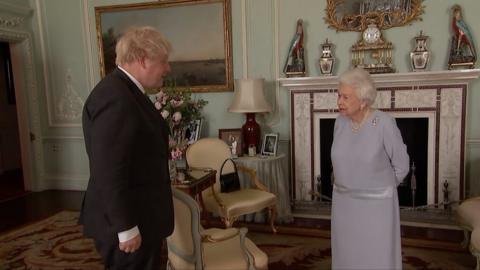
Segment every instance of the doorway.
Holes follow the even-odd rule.
[[[17,197],[26,193],[24,184],[19,132],[16,98],[10,49],[8,42],[0,42],[0,201]]]

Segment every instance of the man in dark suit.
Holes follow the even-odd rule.
[[[85,104],[83,114],[83,127],[86,149],[89,159],[90,177],[81,212],[80,223],[84,225],[84,234],[94,239],[96,247],[104,261],[106,269],[159,269],[161,248],[164,239],[172,233],[174,225],[172,198],[168,166],[168,125],[145,94],[145,88],[162,87],[164,77],[170,70],[168,57],[171,47],[161,34],[152,27],[137,27],[128,29],[116,43],[116,69],[99,82],[90,94]]]

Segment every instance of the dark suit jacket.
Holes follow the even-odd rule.
[[[99,240],[110,240],[117,237],[117,233],[128,230],[138,225],[144,243],[151,241],[160,241],[173,232],[173,207],[168,165],[168,126],[153,104],[123,72],[117,68],[96,85],[90,94],[84,106],[83,117],[83,127],[86,149],[89,159],[90,177],[82,208],[80,222],[84,227],[84,235]]]

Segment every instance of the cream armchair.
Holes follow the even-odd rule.
[[[220,189],[220,168],[225,159],[231,158],[231,152],[229,146],[222,140],[215,138],[203,138],[194,143],[187,149],[186,154],[187,162],[190,167],[211,168],[217,171],[216,182],[211,189],[204,190],[202,194],[204,205],[207,211],[214,213],[220,216],[226,227],[230,228],[239,216],[253,213],[268,208],[270,219],[270,225],[274,233],[276,230],[274,223],[276,212],[276,204],[277,200],[276,195],[268,191],[266,187],[262,184],[256,176],[255,170],[250,169],[237,165],[237,169],[246,172],[252,182],[253,188],[246,188],[236,191],[228,193],[222,193]],[[228,162],[223,169],[225,174],[234,171],[232,163]]]
[[[459,225],[464,231],[465,237],[464,241],[464,245],[469,247],[470,251],[477,259],[477,263],[476,270],[480,270],[480,197],[474,197],[465,200],[460,204],[456,211],[457,217],[457,221]]]
[[[246,228],[238,228],[220,229],[216,228],[204,229],[200,223],[200,216],[199,207],[195,200],[185,193],[174,188],[173,190],[173,198],[175,218],[175,227],[172,235],[167,238],[168,254],[168,260],[167,269],[173,270],[200,269],[236,270],[245,269],[268,269],[268,256],[262,251],[249,239],[245,237],[247,230]]]

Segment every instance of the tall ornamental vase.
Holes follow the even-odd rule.
[[[426,42],[428,38],[428,36],[423,35],[423,31],[420,31],[420,35],[416,36],[415,39],[415,49],[410,53],[411,63],[412,70],[415,72],[420,71],[425,71],[427,70],[427,66],[430,58],[430,52],[428,51]]]
[[[333,44],[328,41],[328,39],[327,38],[325,43],[321,44],[322,49],[321,50],[322,54],[319,61],[319,65],[321,74],[325,76],[329,76],[333,74],[333,70],[335,61],[332,51]]]

